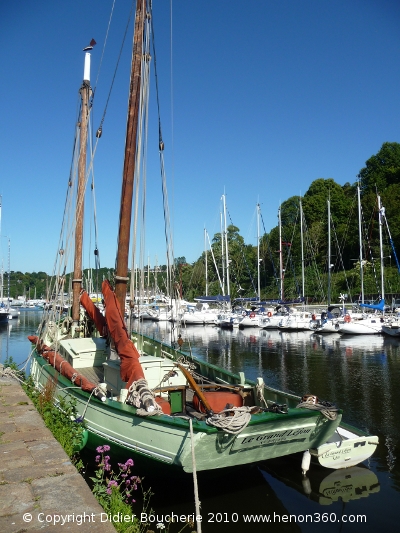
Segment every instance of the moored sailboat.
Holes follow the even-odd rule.
[[[133,453],[185,470],[209,470],[251,463],[326,446],[340,424],[342,413],[329,403],[320,401],[315,397],[304,399],[267,387],[261,377],[255,382],[247,379],[243,373],[235,374],[199,360],[181,350],[181,342],[169,345],[135,333],[131,335],[123,321],[128,277],[128,256],[136,141],[133,131],[138,125],[138,108],[141,68],[147,68],[148,54],[143,45],[143,35],[150,35],[151,10],[144,0],[137,0],[124,170],[121,200],[115,289],[107,279],[102,284],[105,311],[104,315],[82,288],[82,253],[83,183],[85,175],[85,145],[90,85],[86,67],[83,84],[80,129],[81,152],[76,215],[72,316],[45,315],[37,336],[29,337],[34,346],[31,372],[37,388],[44,389],[49,380],[55,383],[57,395],[75,400],[79,417],[85,420],[89,434],[88,446],[95,446],[101,443],[116,444],[127,453]],[[58,279],[61,285],[65,280],[62,274]]]
[[[343,323],[340,323],[338,329],[339,333],[344,334],[356,335],[361,334],[376,334],[382,332],[382,326],[384,321],[383,316],[378,314],[378,312],[383,314],[385,305],[384,294],[384,268],[382,242],[382,209],[380,195],[377,196],[378,203],[379,223],[381,267],[381,298],[378,304],[364,304],[364,298],[363,275],[363,260],[361,234],[361,214],[360,189],[358,186],[359,225],[360,253],[360,268],[361,288],[362,300],[359,307],[375,310],[375,314],[365,314],[355,320],[349,314],[345,315]]]

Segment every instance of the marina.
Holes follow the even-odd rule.
[[[262,515],[277,513],[300,514],[331,513],[337,521],[324,524],[324,531],[372,531],[382,528],[386,531],[397,531],[396,505],[400,483],[400,471],[396,457],[400,439],[399,391],[397,386],[400,376],[400,343],[394,338],[381,336],[353,337],[335,334],[322,336],[309,332],[292,332],[249,328],[242,330],[224,330],[210,326],[191,326],[182,331],[183,348],[204,360],[223,367],[233,372],[243,371],[250,379],[261,375],[267,385],[296,394],[311,393],[333,402],[343,410],[345,421],[378,436],[380,442],[374,455],[366,462],[350,469],[332,471],[312,464],[306,478],[302,478],[300,466],[301,457],[280,458],[238,469],[224,469],[211,478],[207,473],[198,473],[199,493],[202,515],[207,519],[220,512],[227,516]],[[137,459],[135,466],[153,492],[152,506],[158,514],[174,512],[189,514],[194,512],[193,483],[191,475],[184,476],[179,482],[164,472],[157,473],[141,470],[141,462]],[[8,354],[19,363],[25,362],[29,348],[27,337],[39,324],[41,311],[21,311],[20,319],[1,329],[1,363]],[[167,340],[170,334],[171,323],[149,322],[138,325],[150,337]],[[203,531],[243,531],[243,519],[236,523],[203,523]],[[275,524],[273,531],[317,531],[317,524]],[[343,524],[339,519],[343,515],[365,515],[366,523]],[[251,531],[262,531],[265,526],[253,524]]]
[[[193,473],[194,487],[197,493],[196,472],[216,470],[254,464],[279,457],[302,453],[301,471],[306,475],[312,458],[332,469],[354,466],[372,456],[379,441],[378,436],[342,422],[343,410],[314,394],[295,394],[267,385],[261,375],[251,380],[243,371],[232,372],[224,366],[204,361],[183,348],[184,341],[179,331],[166,342],[147,335],[131,324],[126,308],[128,300],[135,306],[134,287],[136,282],[129,284],[129,250],[133,253],[132,264],[136,262],[136,248],[138,201],[146,207],[144,185],[146,162],[142,159],[141,146],[146,140],[150,71],[152,20],[152,4],[140,1],[136,5],[121,196],[114,276],[104,276],[101,285],[102,300],[93,299],[85,288],[83,271],[84,211],[92,93],[90,68],[95,39],[85,46],[83,76],[79,92],[80,108],[73,153],[79,164],[74,168],[67,194],[61,240],[73,240],[74,246],[57,254],[54,272],[58,273],[53,280],[49,292],[52,296],[37,333],[27,336],[32,345],[31,374],[35,388],[42,393],[52,382],[61,401],[74,402],[79,419],[85,420],[88,436],[86,448],[97,451],[101,445],[116,446],[123,455],[131,453],[153,461],[155,467],[168,465],[173,471]],[[223,194],[224,243],[222,289],[227,306],[215,321],[223,328],[241,327],[231,302],[229,233],[233,228],[227,225],[227,206]],[[164,145],[160,127],[159,144],[167,254],[167,293],[171,299],[179,287],[172,282],[176,275],[163,158]],[[310,312],[291,309],[289,322],[279,326],[289,330],[304,330],[318,317]],[[63,314],[69,309],[58,300],[70,292],[71,313]],[[67,278],[60,273],[73,272],[73,277],[69,278],[70,290],[66,291]],[[144,219],[139,231],[144,239],[146,223]],[[169,310],[165,309],[156,319],[167,318]],[[281,274],[281,298],[283,298],[283,268]],[[196,513],[199,514],[199,501],[196,493]],[[100,127],[95,138],[102,137]],[[257,318],[252,310],[248,318]],[[174,318],[181,323],[177,313]]]
[[[95,494],[104,509],[123,509],[137,517],[133,528],[118,528],[121,533],[273,531],[398,531],[397,507],[400,472],[396,455],[400,444],[399,384],[400,337],[398,306],[400,265],[386,217],[386,206],[390,223],[398,208],[392,200],[397,196],[400,144],[384,142],[377,156],[384,172],[379,183],[375,160],[371,157],[357,176],[358,183],[339,185],[331,178],[314,179],[304,197],[292,197],[278,205],[278,225],[267,232],[259,202],[256,204],[257,246],[247,244],[227,206],[226,190],[220,198],[219,229],[211,240],[204,227],[204,252],[194,263],[174,253],[177,251],[168,196],[169,133],[164,137],[163,68],[157,69],[154,24],[160,8],[148,0],[133,1],[99,127],[94,124],[98,76],[91,72],[92,59],[97,63],[97,40],[85,40],[68,185],[54,266],[50,277],[46,273],[10,273],[10,239],[8,240],[8,286],[5,304],[3,296],[4,280],[1,278],[0,361],[3,365],[15,364],[30,377],[31,398],[56,436],[59,427],[66,435],[69,457],[79,449],[81,477],[70,466],[57,447],[52,461],[52,437],[9,379],[13,373],[2,370],[3,454],[15,454],[10,461],[2,461],[2,491],[5,503],[0,508],[9,533],[25,531],[18,514],[28,507],[22,518],[29,528],[43,528],[24,519],[43,507],[43,513],[55,516],[64,512],[63,488],[68,512],[95,514],[91,496]],[[114,149],[104,121],[120,61],[126,77],[130,73],[126,126],[120,121],[118,131],[125,131],[122,180],[95,180],[94,171]],[[145,259],[145,249],[156,244],[147,231],[155,225],[165,240],[165,257],[151,269],[150,251]],[[115,245],[115,269],[100,266],[104,235],[113,231]],[[162,193],[162,225],[155,216],[161,204],[148,194],[154,183],[153,165],[158,161]],[[122,53],[129,27],[133,32],[131,63]],[[91,250],[93,229],[94,267],[85,268],[89,233]],[[108,192],[112,198],[106,209],[98,209],[96,199]],[[118,227],[112,230],[111,213],[118,213],[114,201],[120,191]],[[158,123],[157,143],[153,144],[153,123]],[[9,306],[16,298],[25,302],[17,309]],[[142,486],[142,494],[134,497],[130,493]],[[111,104],[109,115],[119,116]],[[184,176],[189,186],[194,174]],[[155,98],[149,96],[155,80]]]

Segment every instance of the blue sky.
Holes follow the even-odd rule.
[[[354,182],[365,161],[379,150],[383,142],[400,142],[400,3],[395,0],[279,0],[201,0],[154,0],[153,10],[169,198],[175,257],[184,256],[192,263],[204,252],[204,227],[212,237],[220,228],[221,196],[225,191],[228,213],[247,243],[256,244],[255,206],[259,201],[267,232],[277,224],[278,204],[291,196],[304,194],[315,178],[333,178],[339,183]],[[0,193],[2,197],[1,259],[7,270],[7,238],[11,238],[11,270],[53,272],[70,166],[79,88],[83,70],[83,49],[93,37],[98,43],[92,54],[92,86],[96,78],[113,0],[99,2],[34,0],[4,1],[0,5],[1,120],[0,125]],[[131,41],[130,29],[113,90],[95,160],[95,173],[101,266],[114,266],[123,156]],[[157,119],[152,106],[150,115],[146,251],[151,263],[165,264],[165,249],[157,149]],[[111,29],[96,90],[93,117],[94,129],[100,123],[130,6],[130,0],[117,0]],[[84,264],[93,266],[93,241],[85,241]]]

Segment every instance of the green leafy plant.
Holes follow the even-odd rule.
[[[110,446],[105,445],[95,448],[98,454],[95,459],[97,466],[95,473],[95,477],[91,477],[93,484],[92,492],[103,508],[108,514],[115,515],[120,513],[124,516],[132,515],[132,504],[137,503],[133,495],[141,486],[143,498],[143,510],[148,510],[150,499],[152,494],[150,490],[143,491],[141,480],[137,475],[132,474],[133,460],[129,459],[124,463],[118,463],[118,472],[113,471],[110,461],[110,456],[106,453],[110,451]],[[117,522],[113,524],[118,532],[129,533],[139,533],[144,531],[144,526],[136,516],[131,522]]]
[[[142,508],[139,513],[149,516],[154,515],[154,511],[150,507],[151,490],[144,491],[141,478],[131,472],[134,465],[133,459],[129,459],[124,463],[118,463],[118,472],[113,471],[110,461],[110,456],[106,453],[110,452],[110,446],[104,445],[96,448],[98,455],[94,458],[97,465],[94,477],[89,477],[93,483],[92,492],[103,508],[109,515],[113,516],[117,515],[134,517],[131,521],[127,522],[121,521],[113,522],[115,529],[120,533],[154,533],[153,530],[148,529],[150,524],[141,521],[131,512],[135,510],[134,505],[137,503],[133,496],[140,486],[141,490]],[[169,533],[172,523],[165,524],[161,523],[155,524],[158,531],[162,530]],[[194,526],[193,522],[187,522],[182,526],[177,533],[181,533],[185,528]]]
[[[85,425],[84,421],[77,421],[76,403],[74,399],[67,400],[61,397],[55,397],[55,393],[56,383],[52,380],[48,381],[42,391],[37,390],[31,377],[23,385],[24,390],[31,399],[43,419],[45,424],[60,443],[68,455],[74,462],[75,466],[79,469],[83,466],[79,459],[77,451],[82,441],[85,429]]]

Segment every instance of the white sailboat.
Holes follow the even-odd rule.
[[[368,335],[381,333],[384,320],[383,316],[385,303],[384,298],[384,267],[382,241],[382,210],[384,209],[381,204],[381,200],[379,194],[377,197],[378,201],[379,223],[380,246],[381,268],[381,301],[377,304],[364,304],[363,269],[363,260],[361,234],[361,214],[360,191],[358,186],[359,219],[360,249],[360,263],[361,279],[362,301],[360,307],[372,309],[375,313],[365,313],[360,317],[351,316],[349,313],[345,315],[343,323],[339,323],[338,331],[342,334],[353,335]],[[378,314],[379,311],[382,315]]]
[[[279,303],[273,311],[269,310],[262,318],[260,321],[260,327],[263,329],[278,329],[280,323],[283,319],[289,315],[290,309],[288,306]]]
[[[289,313],[283,317],[281,319],[278,324],[279,329],[294,331],[305,331],[313,329],[312,326],[316,319],[316,315],[312,312],[305,309],[304,303],[305,299],[305,289],[304,266],[303,234],[303,217],[302,202],[300,197],[299,201],[300,217],[301,229],[300,233],[301,239],[301,252],[302,264],[301,268],[302,274],[302,289],[301,300],[303,304],[302,308],[292,307],[289,308]],[[281,270],[281,297],[283,300],[283,285],[284,271],[282,267],[282,259],[280,260]],[[280,240],[281,238],[281,214],[279,210]],[[280,246],[280,257],[282,257],[282,240]]]

